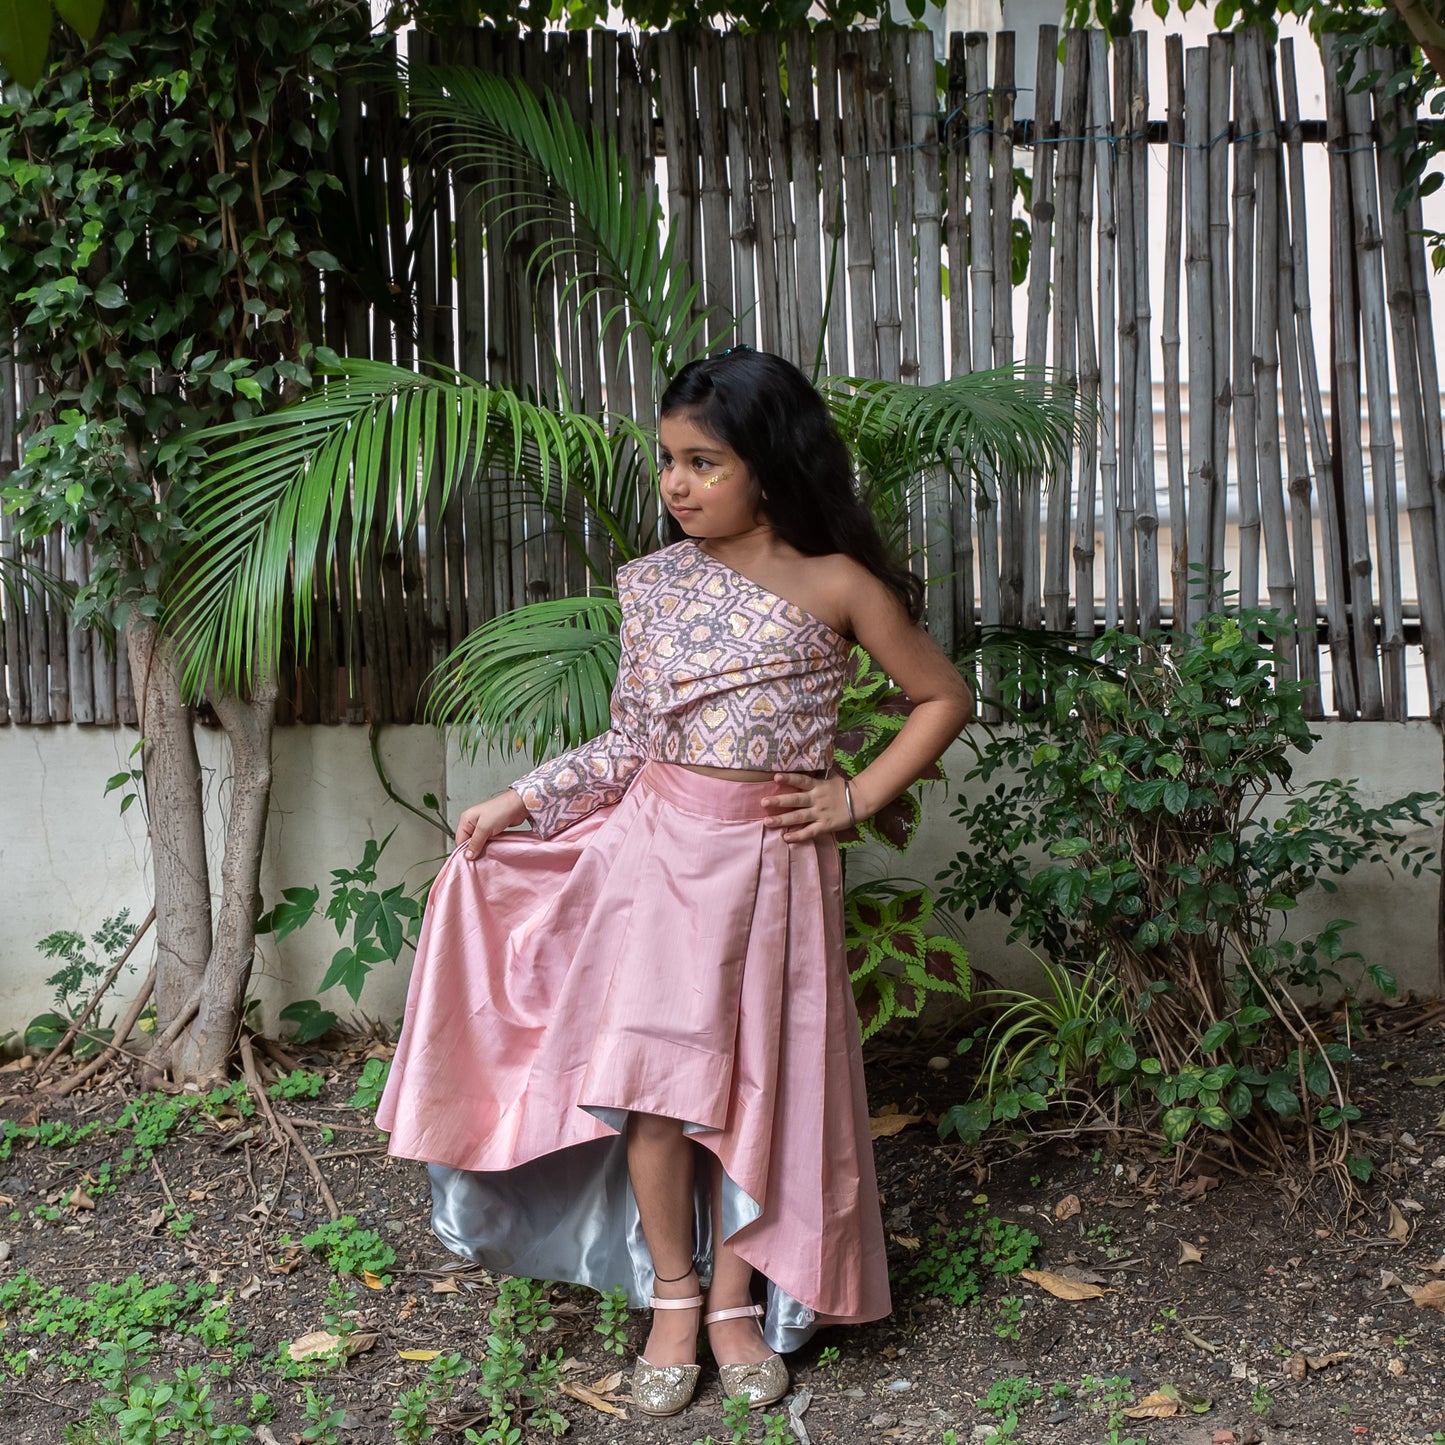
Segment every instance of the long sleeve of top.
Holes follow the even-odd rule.
[[[618,675],[610,700],[611,729],[545,763],[510,784],[527,809],[534,832],[547,839],[601,807],[619,801],[646,760],[646,728],[642,714],[643,694],[636,647],[637,622],[631,590],[625,583],[625,571],[619,574],[619,595],[622,606],[621,646]]]

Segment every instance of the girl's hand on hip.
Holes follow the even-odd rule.
[[[783,840],[790,843],[807,841],[822,835],[846,831],[853,826],[847,803],[844,778],[838,774],[817,778],[807,774],[779,772],[772,778],[781,791],[763,799],[762,805],[766,812],[763,826],[782,830]]]
[[[525,820],[528,814],[518,794],[509,789],[500,794],[469,808],[461,814],[455,836],[455,846],[467,845],[465,855],[469,861],[478,857],[491,837]]]

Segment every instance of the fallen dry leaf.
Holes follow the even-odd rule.
[[[1054,1216],[1056,1220],[1063,1221],[1079,1215],[1082,1207],[1078,1194],[1069,1194],[1057,1203],[1054,1209]]]
[[[1389,1237],[1401,1243],[1408,1242],[1410,1235],[1409,1225],[1399,1208],[1392,1202],[1389,1207],[1389,1225],[1387,1231]]]
[[[379,1338],[379,1334],[374,1332],[356,1332],[344,1337],[344,1343],[345,1351],[348,1357],[367,1352],[375,1346]]]
[[[1121,1412],[1125,1418],[1136,1420],[1172,1418],[1180,1413],[1179,1404],[1177,1400],[1159,1391],[1155,1391],[1143,1398],[1137,1405],[1125,1409]]]
[[[1412,1289],[1408,1286],[1403,1286],[1417,1308],[1433,1307],[1445,1313],[1445,1278],[1428,1282],[1416,1289]]]
[[[902,1247],[910,1251],[915,1251],[921,1247],[921,1240],[918,1236],[893,1234],[889,1237]]]
[[[96,1207],[95,1201],[79,1187],[78,1185],[66,1201],[69,1206],[82,1210],[93,1211]]]
[[[262,1286],[258,1276],[252,1274],[248,1282],[239,1289],[238,1295],[244,1302],[253,1298],[261,1292]]]
[[[437,1350],[417,1349],[397,1350],[398,1357],[402,1359],[421,1362],[429,1362],[439,1356],[441,1351]]]
[[[291,1341],[288,1346],[288,1353],[291,1359],[297,1362],[329,1355],[338,1355],[342,1352],[343,1342],[342,1337],[328,1331],[320,1330],[306,1333]]]
[[[1431,1089],[1438,1088],[1445,1084],[1445,1074],[1429,1076],[1411,1077],[1410,1081],[1413,1085]]]
[[[268,1272],[272,1274],[289,1275],[299,1267],[302,1261],[300,1251],[293,1249],[284,1256],[272,1261],[268,1265]]]
[[[1403,1287],[1403,1283],[1397,1275],[1387,1268],[1381,1268],[1379,1288],[1383,1291],[1396,1287]]]
[[[1099,1286],[1080,1282],[1049,1271],[1027,1269],[1020,1271],[1020,1277],[1036,1285],[1054,1297],[1074,1302],[1101,1297],[1107,1292]]]
[[[1445,1273],[1445,1254],[1442,1257],[1433,1263],[1424,1267],[1427,1273],[1438,1274]]]
[[[0,1066],[0,1073],[18,1072],[31,1068],[35,1062],[34,1056],[29,1054]]]
[[[362,1272],[362,1279],[367,1288],[378,1290],[385,1288],[385,1283],[382,1277],[372,1271],[366,1270]]]
[[[1192,1264],[1202,1263],[1202,1253],[1198,1247],[1186,1240],[1179,1240],[1179,1258],[1177,1262],[1179,1265]]]
[[[1193,1200],[1201,1198],[1210,1190],[1218,1186],[1219,1177],[1200,1174],[1193,1177],[1180,1186],[1178,1192],[1180,1198],[1184,1200]]]
[[[626,1420],[626,1414],[614,1404],[587,1386],[563,1380],[559,1387],[562,1393],[599,1411]]]
[[[891,1113],[886,1110],[870,1118],[870,1137],[875,1140],[894,1136],[910,1125],[921,1120],[922,1115]]]
[[[1349,1357],[1349,1353],[1345,1351],[1336,1351],[1320,1356],[1305,1355],[1305,1360],[1310,1370],[1321,1370],[1342,1362]]]
[[[451,1277],[440,1280],[433,1281],[431,1289],[432,1294],[460,1294],[461,1290],[457,1280]]]
[[[1401,1358],[1393,1358],[1388,1363],[1386,1368],[1391,1375],[1397,1378],[1404,1376],[1407,1372],[1407,1365]]]
[[[599,1395],[610,1395],[620,1388],[626,1377],[626,1372],[619,1370],[611,1373],[593,1382],[589,1388]]]
[[[1287,1361],[1285,1368],[1291,1379],[1298,1383],[1303,1383],[1308,1375],[1308,1362],[1303,1352],[1294,1352]]]

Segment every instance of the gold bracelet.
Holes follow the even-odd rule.
[[[851,788],[849,779],[845,775],[844,780],[845,800],[849,816],[850,826],[857,827],[857,822],[851,792]]]

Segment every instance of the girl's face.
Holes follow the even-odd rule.
[[[725,538],[751,530],[765,521],[760,502],[760,489],[746,465],[731,448],[701,428],[689,413],[667,415],[660,421],[660,486],[663,503],[688,536],[700,539]]]

